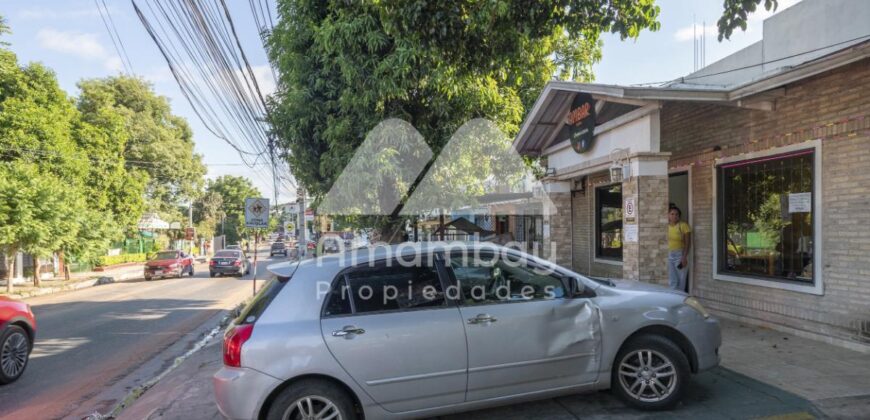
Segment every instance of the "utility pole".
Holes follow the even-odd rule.
[[[297,223],[298,233],[297,237],[298,257],[301,260],[307,248],[305,221],[305,191],[301,183],[298,183],[297,192],[298,213],[297,218]]]
[[[273,202],[276,209],[279,205],[278,200],[278,171],[275,150],[275,143],[273,135],[270,132],[269,137],[268,144],[272,169],[273,191]]]
[[[192,210],[193,200],[191,197],[189,204],[189,208],[188,217],[189,215],[188,223],[188,227],[192,229],[193,228],[192,217]],[[193,237],[189,240],[190,244],[189,254],[193,255],[194,239]]]

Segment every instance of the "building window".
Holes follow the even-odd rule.
[[[622,206],[622,188],[621,184],[617,184],[609,186],[597,188],[596,191],[596,257],[602,259],[606,259],[618,261],[622,261],[622,227],[623,223]]]
[[[814,279],[813,261],[814,225],[814,150],[803,150],[790,153],[719,165],[717,171],[719,184],[717,225],[719,242],[716,247],[719,273],[758,278],[812,284]]]

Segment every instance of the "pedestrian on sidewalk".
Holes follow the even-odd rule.
[[[668,216],[669,223],[668,230],[668,245],[669,249],[668,260],[669,286],[673,289],[682,291],[686,291],[686,286],[688,271],[688,257],[691,244],[691,228],[688,223],[681,220],[681,211],[677,206],[672,204],[669,209]]]

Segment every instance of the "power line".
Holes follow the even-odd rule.
[[[87,161],[95,164],[106,165],[108,164],[115,165],[122,160],[114,158],[107,158],[103,159],[92,156],[82,152],[84,156],[78,157],[42,149],[32,149],[24,147],[15,147],[0,145],[0,150],[6,150],[6,155],[11,155],[11,152],[23,153],[45,157],[59,158],[68,160]],[[129,165],[139,167],[153,167],[157,165],[163,165],[164,161],[150,161],[123,159],[123,163]],[[213,166],[249,166],[241,163],[211,163],[199,162],[204,166],[210,167]],[[262,167],[272,165],[265,162],[259,163],[255,161],[252,165]]]
[[[106,0],[101,0],[110,24],[121,48],[122,53],[124,58],[129,65],[131,73],[135,75],[135,71],[131,61],[127,53],[126,48],[121,37],[120,36],[120,32],[118,31],[111,14],[110,10],[105,1]]]
[[[870,38],[870,33],[859,37],[831,44],[821,47],[805,51],[776,59],[730,69],[703,75],[682,77],[665,81],[633,84],[633,86],[660,85],[677,82],[682,82],[688,80],[695,80],[708,77],[731,73],[765,65],[798,57],[841,45]]]
[[[251,171],[251,175],[263,181],[267,176],[263,169],[255,164],[268,153],[270,162],[273,191],[277,197],[279,189],[288,189],[285,182],[288,167],[276,153],[276,145],[268,128],[263,125],[268,109],[263,93],[240,39],[231,14],[225,0],[131,0],[138,17],[165,59],[183,94],[208,130],[234,148]],[[249,4],[262,15],[262,21],[255,15],[261,38],[264,42],[266,22],[273,23],[268,1],[258,0]],[[270,65],[273,76],[274,68]]]
[[[153,17],[149,19],[134,0],[133,5],[152,39],[161,51],[182,91],[208,130],[235,148],[245,163],[251,166],[245,155],[258,157],[265,153],[265,133],[254,123],[250,100],[244,95],[242,86],[232,79],[235,75],[226,58],[226,49],[230,43],[216,41],[213,21],[203,14],[198,2],[188,0],[188,7],[180,7],[173,1],[165,5],[158,1],[145,1]],[[247,146],[239,145],[233,138],[243,140]],[[152,26],[151,21],[157,22],[158,27]]]
[[[113,22],[110,23],[111,17],[107,18],[104,14],[103,7],[106,7],[105,13],[108,14],[108,9],[103,2],[101,7],[100,0],[93,0],[96,6],[106,29],[109,35],[119,59],[128,74],[134,74],[132,65],[126,55],[126,51],[122,52],[123,46],[120,37],[117,32]],[[123,61],[126,57],[127,61]]]

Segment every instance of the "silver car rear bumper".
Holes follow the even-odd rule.
[[[221,413],[229,419],[257,419],[260,409],[265,399],[280,383],[278,379],[252,369],[223,367],[213,376],[213,383],[217,405]]]

